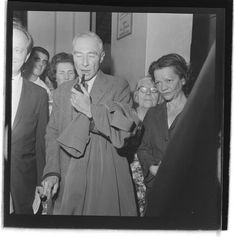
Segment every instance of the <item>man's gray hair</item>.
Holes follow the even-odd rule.
[[[96,39],[98,45],[100,49],[100,52],[103,52],[104,51],[103,46],[103,41],[101,39],[96,33],[92,32],[88,32],[84,33],[78,34],[74,37],[73,42],[73,50],[75,45],[75,44],[77,40],[77,39],[82,38],[92,38]]]

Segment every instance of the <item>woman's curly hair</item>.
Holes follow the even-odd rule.
[[[151,64],[148,71],[153,80],[155,81],[154,72],[156,70],[161,69],[167,67],[173,67],[175,72],[179,77],[180,79],[184,78],[186,83],[185,84],[183,87],[184,90],[186,90],[187,84],[188,80],[189,81],[191,73],[191,69],[189,64],[187,64],[187,63],[183,57],[178,54],[174,53],[170,53],[172,54],[168,54],[161,57],[157,60],[151,63]]]

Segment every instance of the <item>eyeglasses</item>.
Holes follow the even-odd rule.
[[[149,92],[152,94],[153,93],[157,93],[158,91],[156,87],[150,87],[152,88],[142,87],[144,86],[138,88],[138,90],[139,90],[143,93],[145,94]]]

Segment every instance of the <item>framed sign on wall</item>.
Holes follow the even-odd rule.
[[[117,38],[118,40],[126,36],[131,34],[132,32],[132,13],[121,12],[123,13],[117,13]]]

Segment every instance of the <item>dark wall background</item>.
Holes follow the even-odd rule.
[[[27,30],[27,11],[13,11],[13,18],[17,19]]]
[[[109,74],[113,73],[112,72],[112,67],[111,48],[111,37],[112,17],[112,13],[110,12],[96,12],[96,32],[100,37],[103,40],[105,53],[105,57],[103,62],[101,66],[101,70],[106,73]]]
[[[214,14],[194,14],[193,17],[192,39],[191,46],[191,76],[190,80],[188,84],[187,92],[189,93],[191,90],[197,78],[206,58],[212,45],[216,38],[216,15]]]

